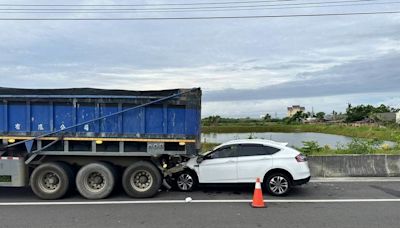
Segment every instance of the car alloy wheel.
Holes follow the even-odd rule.
[[[195,181],[193,177],[188,173],[183,173],[179,175],[177,179],[177,187],[182,191],[188,191],[192,190],[195,183]]]
[[[270,191],[276,195],[282,195],[286,193],[289,189],[289,184],[288,180],[284,177],[279,175],[275,175],[277,176],[272,177],[269,182],[269,187]]]

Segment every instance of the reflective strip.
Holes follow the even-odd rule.
[[[20,160],[20,157],[1,157],[0,160]]]
[[[154,139],[148,138],[150,139],[144,138],[94,138],[74,137],[66,137],[62,139],[68,141],[106,141],[112,141],[117,142],[115,141],[134,142],[175,142],[194,143],[197,141],[193,139]],[[33,139],[33,137],[15,136],[16,137],[10,136],[0,136],[0,139],[9,139],[22,140],[26,140]],[[55,137],[42,137],[44,138],[40,138],[40,140],[56,140],[59,138]]]
[[[260,182],[256,182],[255,189],[261,189],[261,183]]]

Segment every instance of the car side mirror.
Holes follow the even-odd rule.
[[[198,165],[199,164],[203,161],[204,161],[205,157],[204,159],[204,156],[199,156],[196,161],[197,161]]]

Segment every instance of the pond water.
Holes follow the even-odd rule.
[[[202,142],[213,143],[221,143],[237,139],[250,139],[248,138],[266,139],[281,142],[285,142],[289,143],[289,146],[299,147],[303,147],[303,141],[316,141],[321,146],[328,145],[332,148],[337,148],[337,145],[345,145],[351,142],[352,138],[350,137],[338,135],[319,133],[290,133],[268,132],[262,132],[260,133],[210,133],[202,134]],[[395,145],[391,142],[384,142],[390,145]]]

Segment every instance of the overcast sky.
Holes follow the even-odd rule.
[[[246,19],[238,20],[142,21],[0,21],[0,87],[46,88],[87,87],[114,89],[149,90],[188,87],[201,87],[203,91],[203,116],[216,115],[239,117],[257,117],[266,113],[273,115],[285,116],[287,106],[297,104],[306,106],[307,110],[323,111],[329,113],[333,110],[344,111],[348,103],[357,104],[385,104],[400,107],[400,14],[358,16]],[[226,12],[213,12],[124,14],[110,15],[81,13],[77,14],[49,15],[60,17],[136,17],[191,16],[262,15],[377,11],[400,10],[400,4],[379,4],[362,6],[278,9]],[[172,3],[172,1],[103,1],[99,0],[85,1],[38,1],[34,4],[74,4]],[[0,17],[44,17],[39,14],[35,15],[2,13]],[[9,3],[32,4],[32,1],[0,1],[0,4]],[[177,0],[173,3],[201,2],[200,0],[182,1]],[[316,0],[294,2],[322,2]],[[380,0],[375,2],[383,3],[392,1]]]

